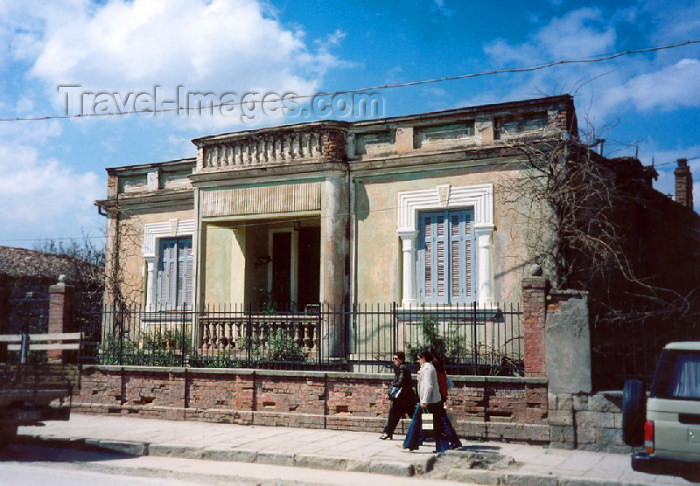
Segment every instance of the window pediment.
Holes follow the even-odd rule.
[[[459,187],[453,187],[449,185],[439,185],[432,189],[398,193],[398,233],[416,233],[417,215],[418,211],[433,209],[445,209],[467,207],[474,207],[474,221],[476,229],[492,229],[494,225],[493,212],[493,184],[488,184]]]

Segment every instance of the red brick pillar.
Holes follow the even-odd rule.
[[[534,276],[522,279],[523,306],[524,350],[525,377],[546,377],[546,344],[545,339],[546,299],[547,281],[543,276]]]
[[[675,180],[675,201],[682,205],[692,209],[694,204],[693,201],[693,180],[691,171],[685,158],[682,158],[677,160],[678,167],[674,170]]]
[[[72,331],[70,318],[73,287],[65,283],[65,276],[61,275],[57,284],[49,286],[49,293],[50,297],[49,304],[48,329],[48,333],[62,333]],[[51,350],[47,352],[49,360],[61,360],[63,355],[62,350]]]

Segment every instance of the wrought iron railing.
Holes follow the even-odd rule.
[[[517,307],[496,305],[481,309],[478,305],[402,308],[394,303],[385,305],[355,305],[349,308],[335,309],[322,305],[307,306],[306,312],[274,312],[250,306],[218,306],[199,311],[185,309],[154,311],[135,310],[124,308],[104,308],[101,313],[102,330],[100,342],[95,345],[90,361],[103,364],[206,367],[236,367],[341,370],[368,372],[388,371],[394,352],[405,351],[411,364],[420,348],[429,347],[442,358],[451,374],[498,375],[522,375],[524,353],[521,310]]]

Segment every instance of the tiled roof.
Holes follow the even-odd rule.
[[[16,278],[45,278],[55,280],[62,274],[66,275],[68,282],[74,282],[91,270],[93,266],[74,257],[44,253],[39,251],[19,248],[0,246],[0,276]]]

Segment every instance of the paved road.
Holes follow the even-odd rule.
[[[427,486],[431,485],[450,486],[465,486],[464,482],[455,482],[422,478],[405,478],[355,472],[323,471],[304,468],[230,462],[144,456],[131,456],[101,452],[90,452],[61,448],[13,445],[0,453],[0,466],[2,470],[0,486],[31,486],[47,484],[54,486],[98,485],[103,486],[200,486],[236,485],[323,486],[329,485],[348,486],[368,485],[395,486]]]

